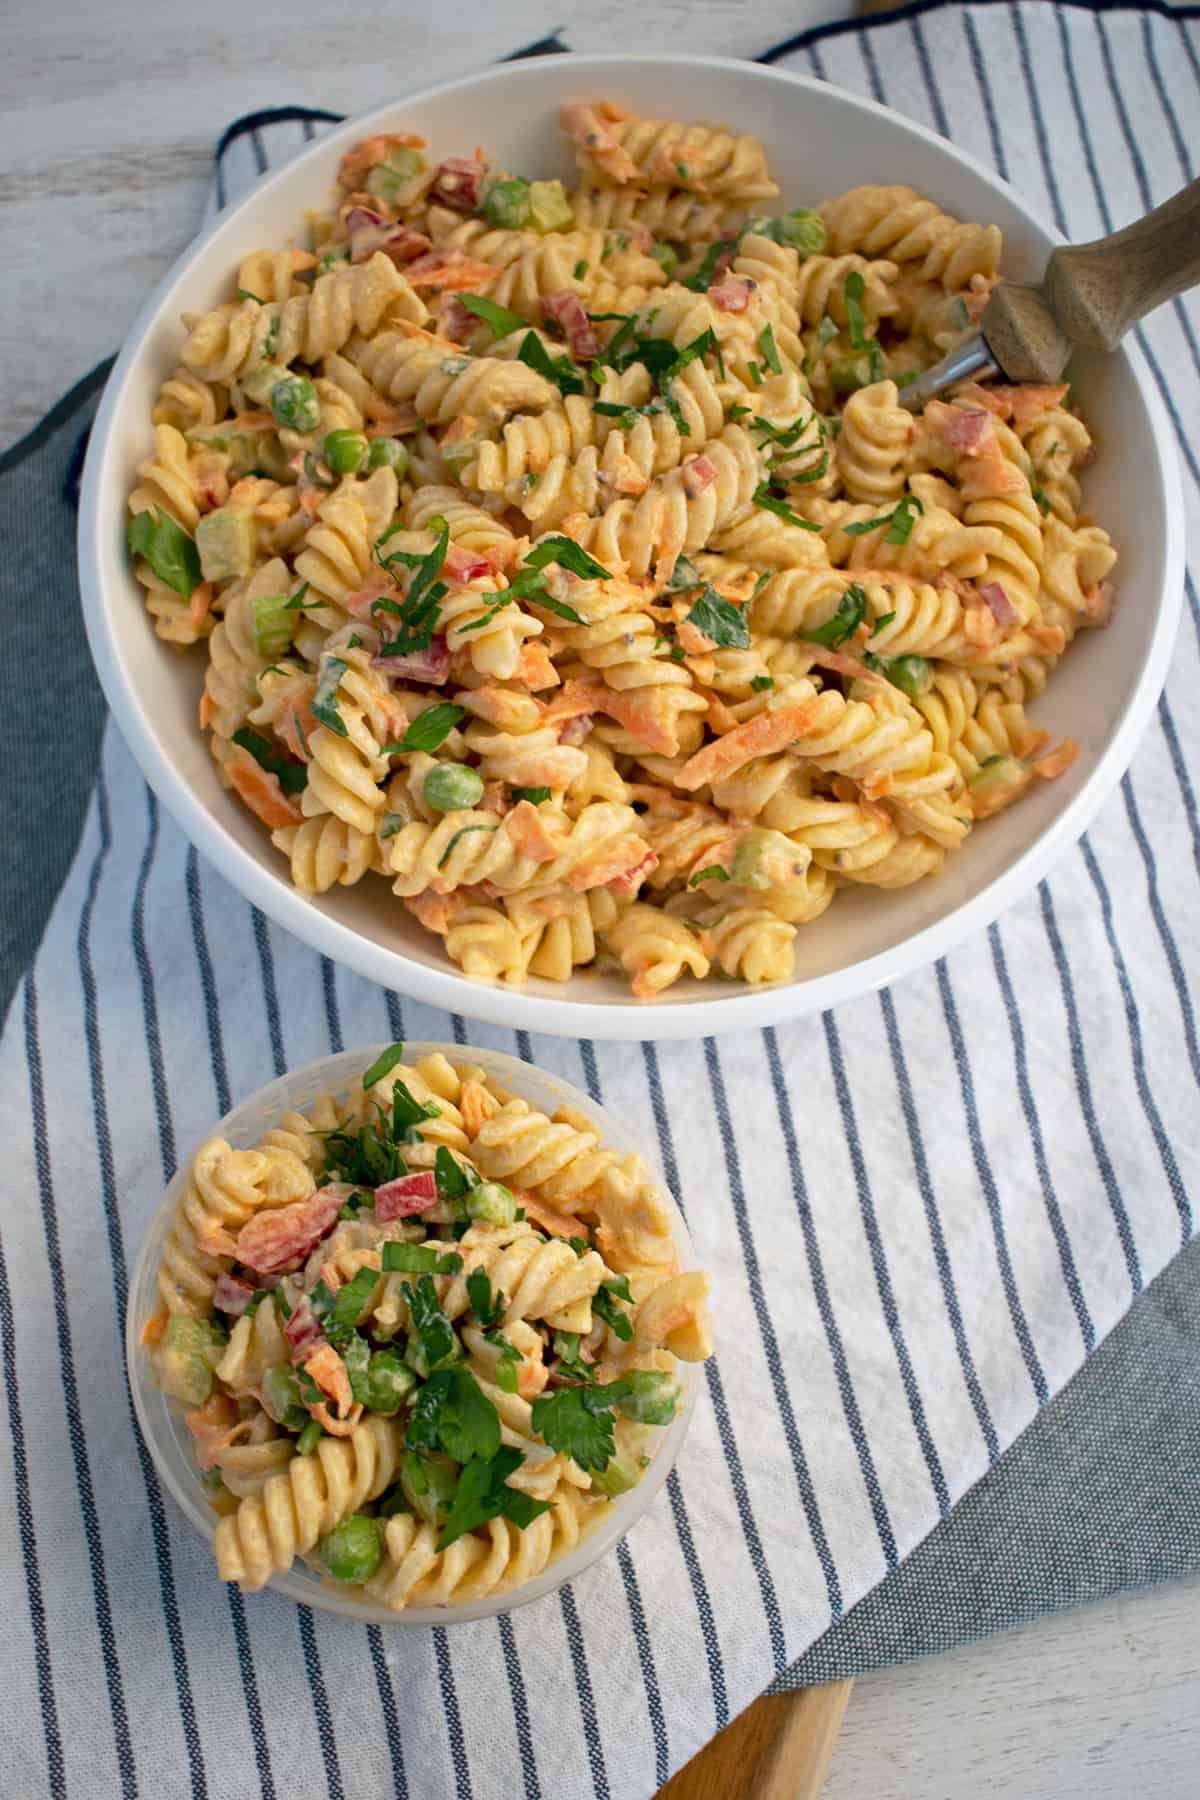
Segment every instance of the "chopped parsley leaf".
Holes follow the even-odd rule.
[[[726,253],[736,253],[737,239],[722,239],[710,244],[700,264],[692,276],[681,284],[694,292],[702,292],[712,284],[717,264]]]
[[[437,864],[438,869],[444,867],[459,841],[463,837],[473,832],[483,831],[494,832],[500,827],[480,824],[474,824],[462,827],[453,834]]]
[[[403,1059],[405,1045],[402,1041],[396,1041],[386,1048],[363,1074],[362,1081],[363,1092],[367,1092],[373,1086],[391,1072]]]
[[[542,1394],[533,1402],[531,1423],[534,1431],[552,1448],[570,1456],[584,1470],[604,1470],[615,1451],[615,1439],[611,1411],[623,1390],[620,1381],[606,1386],[561,1388],[551,1394]]]
[[[434,1245],[389,1241],[382,1245],[382,1269],[384,1273],[402,1273],[454,1275],[462,1271],[463,1259],[458,1252],[441,1253]],[[359,1273],[375,1273],[368,1270]]]
[[[467,1292],[471,1308],[482,1327],[491,1328],[498,1324],[504,1312],[504,1296],[498,1292],[493,1299],[490,1280],[485,1269],[476,1267],[470,1271],[466,1279]]]
[[[427,708],[412,721],[403,738],[396,743],[381,746],[380,755],[389,755],[420,751],[429,752],[437,749],[465,715],[465,709],[452,703],[442,702]]]
[[[686,616],[687,621],[717,646],[741,649],[749,649],[751,640],[743,609],[720,596],[711,586],[707,585]]]
[[[462,1200],[474,1188],[479,1185],[479,1178],[471,1166],[460,1163],[446,1145],[439,1145],[435,1157],[435,1176],[439,1197],[452,1203]]]
[[[594,1313],[606,1323],[618,1339],[624,1342],[631,1341],[633,1334],[633,1325],[627,1313],[618,1309],[617,1302],[614,1292],[615,1283],[604,1283],[594,1296],[592,1304]]]
[[[859,584],[853,583],[845,591],[834,614],[820,626],[802,634],[805,640],[834,650],[854,636],[866,615],[867,607],[866,594]]]
[[[306,768],[276,751],[268,739],[246,725],[232,733],[232,742],[246,750],[265,771],[276,776],[284,794],[296,794],[303,790],[308,782]]]
[[[565,395],[583,393],[583,378],[575,367],[569,356],[551,357],[535,331],[530,329],[518,352],[518,359],[550,381]]]
[[[772,512],[794,526],[807,531],[819,531],[820,527],[815,522],[804,519],[789,508],[785,500],[772,494],[768,483],[762,483],[753,491],[752,502],[755,506]]]
[[[514,312],[482,296],[466,293],[461,293],[454,296],[466,310],[487,324],[495,340],[502,339],[528,327],[528,321]]]
[[[417,1395],[406,1426],[406,1443],[421,1450],[442,1450],[461,1464],[476,1458],[490,1460],[500,1448],[501,1438],[499,1414],[473,1375],[465,1367],[439,1369],[429,1376]]]
[[[681,553],[677,558],[670,578],[667,582],[665,592],[672,593],[688,591],[700,585],[704,579],[688,557]]]
[[[344,659],[330,656],[324,660],[311,706],[312,715],[327,729],[342,738],[348,737],[348,729],[338,710],[337,699],[341,679],[348,665]]]
[[[458,1354],[458,1345],[450,1322],[442,1308],[430,1274],[420,1274],[415,1287],[410,1283],[403,1283],[401,1291],[410,1311],[412,1330],[429,1370],[437,1371],[438,1365]]]
[[[865,291],[865,282],[861,271],[853,270],[845,279],[844,292],[849,340],[852,349],[861,351],[866,349],[866,318],[862,303]]]
[[[520,1451],[511,1446],[502,1446],[489,1461],[474,1456],[463,1468],[436,1548],[440,1553],[460,1537],[497,1516],[504,1516],[522,1530],[551,1508],[552,1502],[535,1500],[507,1485],[507,1478],[525,1461]]]
[[[128,523],[126,533],[128,546],[132,554],[144,557],[157,577],[168,587],[188,599],[202,579],[199,555],[193,540],[172,517],[160,508],[156,507],[136,514]]]

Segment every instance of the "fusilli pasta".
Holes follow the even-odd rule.
[[[479,1066],[433,1053],[410,1065],[396,1044],[363,1076],[360,1091],[281,1116],[251,1151],[212,1137],[197,1154],[163,1249],[157,1310],[142,1331],[156,1382],[180,1405],[217,1518],[213,1545],[218,1575],[252,1593],[302,1558],[335,1583],[365,1590],[396,1610],[421,1602],[446,1606],[520,1585],[581,1540],[651,1460],[654,1428],[668,1423],[678,1406],[677,1360],[702,1361],[713,1349],[706,1274],[679,1269],[670,1213],[640,1160],[605,1147],[588,1119],[567,1105],[552,1120],[501,1088]],[[749,946],[723,952],[732,960],[762,952]],[[773,941],[790,928],[770,920]]]
[[[583,98],[561,109],[580,175],[575,191],[491,167],[484,153],[438,165],[402,133],[366,139],[343,158],[334,206],[312,219],[312,249],[262,247],[244,258],[222,304],[193,319],[152,407],[152,441],[131,482],[129,544],[156,633],[175,649],[207,643],[202,720],[223,780],[263,821],[302,893],[320,895],[378,872],[456,966],[479,981],[563,980],[598,959],[622,966],[642,997],[711,973],[749,983],[789,979],[797,934],[849,884],[894,888],[933,875],[978,821],[1068,765],[1076,751],[1025,718],[1076,634],[1110,616],[1115,550],[1080,489],[1093,441],[1065,386],[964,385],[916,415],[905,406],[906,383],[978,319],[1002,263],[998,227],[959,219],[909,186],[870,183],[783,213],[759,138],[721,124],[635,118],[608,101]],[[204,1293],[203,1253],[178,1243],[181,1291]]]

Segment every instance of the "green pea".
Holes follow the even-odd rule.
[[[288,375],[276,383],[271,391],[271,410],[278,426],[302,433],[316,431],[320,421],[320,400],[313,382],[302,375]]]
[[[649,1425],[666,1425],[674,1416],[678,1405],[679,1391],[671,1376],[663,1371],[653,1370],[635,1370],[623,1377],[624,1393],[617,1403],[623,1416],[634,1422]]]
[[[928,660],[918,655],[909,655],[891,658],[868,655],[867,662],[872,669],[883,675],[910,698],[915,700],[929,689],[932,679],[932,670]]]
[[[375,165],[369,172],[366,179],[366,190],[376,197],[389,202],[400,197],[402,191],[425,167],[425,160],[415,149],[400,147],[393,151],[385,162]]]
[[[309,1415],[301,1400],[298,1381],[293,1369],[284,1363],[267,1369],[263,1377],[262,1389],[264,1408],[274,1420],[288,1430],[299,1431],[309,1422]]]
[[[465,1198],[466,1209],[471,1218],[493,1225],[512,1224],[516,1214],[516,1200],[511,1191],[501,1184],[493,1182],[481,1182],[468,1192]]]
[[[492,225],[501,229],[519,229],[528,222],[530,213],[530,183],[523,178],[516,177],[497,181],[490,190],[484,202],[483,209],[485,216]]]
[[[453,763],[439,763],[430,768],[425,776],[423,787],[424,798],[429,806],[439,812],[450,812],[474,807],[483,795],[484,783],[478,771],[469,765]]]
[[[375,1519],[359,1512],[342,1521],[318,1542],[318,1555],[328,1574],[336,1580],[359,1586],[372,1578],[379,1568],[383,1555],[381,1531]]]
[[[396,1350],[385,1349],[372,1354],[367,1372],[364,1403],[368,1411],[388,1416],[396,1414],[417,1385],[417,1378]]]
[[[363,433],[343,427],[328,433],[324,440],[322,454],[331,471],[337,476],[355,474],[369,458],[369,443]]]
[[[367,463],[367,468],[372,470],[384,466],[391,467],[396,473],[398,479],[403,477],[407,469],[409,458],[407,449],[399,439],[387,437],[375,439],[370,445]]]
[[[803,256],[824,250],[826,241],[825,224],[818,213],[805,209],[797,209],[771,221],[770,235],[778,242],[796,248]]]

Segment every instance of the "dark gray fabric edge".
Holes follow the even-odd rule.
[[[106,709],[88,647],[74,571],[77,491],[86,439],[110,365],[102,364],[73,388],[39,425],[0,459],[4,503],[0,533],[7,554],[0,561],[0,601],[8,635],[3,697],[6,742],[5,779],[10,796],[8,853],[0,862],[0,1017],[5,1016],[13,990],[36,953],[50,913],[75,854],[98,766]],[[50,655],[56,704],[47,707],[44,684],[33,673],[45,669]]]
[[[1190,1575],[1200,1570],[1200,1239],[1166,1268],[1073,1379],[901,1566],[823,1635],[768,1691],[779,1692],[915,1660],[1120,1592]]]

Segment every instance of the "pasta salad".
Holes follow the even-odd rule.
[[[688,975],[782,982],[793,974],[795,937],[845,888],[893,889],[933,876],[979,822],[1069,765],[1077,751],[1026,717],[1076,632],[1108,618],[1115,549],[1080,494],[1092,441],[1066,387],[969,383],[913,415],[904,388],[976,322],[1001,266],[1000,229],[956,219],[909,187],[873,184],[788,212],[756,137],[715,126],[633,118],[612,103],[569,102],[560,115],[579,167],[575,188],[494,167],[483,151],[436,161],[413,133],[365,138],[343,158],[332,210],[309,216],[307,248],[264,249],[243,260],[221,305],[186,322],[179,366],[163,383],[153,413],[154,442],[130,496],[129,546],[156,630],[170,645],[208,649],[200,716],[222,779],[257,816],[310,896],[376,873],[469,976],[516,983],[614,959],[644,998]]]
[[[409,1065],[395,1043],[367,1069],[358,1092],[284,1115],[253,1149],[239,1151],[217,1136],[200,1147],[165,1239],[157,1280],[159,1304],[141,1333],[156,1384],[180,1404],[217,1521],[213,1544],[219,1576],[254,1592],[301,1557],[333,1584],[362,1591],[396,1612],[411,1604],[453,1606],[520,1587],[581,1541],[641,1477],[679,1404],[678,1360],[703,1361],[713,1348],[705,1273],[679,1269],[669,1211],[638,1158],[605,1147],[587,1117],[564,1105],[551,1118],[503,1089],[482,1068],[430,1053]]]

